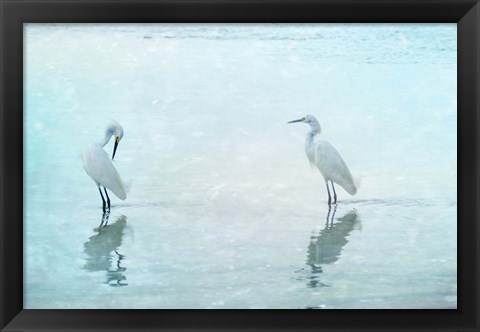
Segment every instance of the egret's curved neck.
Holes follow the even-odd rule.
[[[112,135],[112,134],[107,133],[104,139],[102,139],[99,143],[103,148],[109,141]]]
[[[314,150],[313,152],[314,144],[314,139],[316,135],[320,134],[321,130],[320,126],[318,122],[311,122],[310,125],[311,129],[307,134],[305,142],[305,151],[307,155],[307,156],[312,163],[314,162]]]

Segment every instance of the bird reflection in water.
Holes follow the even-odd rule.
[[[103,214],[100,226],[94,230],[95,232],[84,245],[84,251],[87,256],[84,269],[91,272],[102,271],[106,271],[106,283],[114,287],[127,286],[125,273],[126,268],[121,266],[124,256],[117,251],[121,245],[127,217],[123,215],[118,218],[113,224],[108,225],[109,212]]]
[[[359,227],[360,223],[356,210],[352,210],[342,217],[337,219],[338,222],[334,223],[337,205],[332,208],[329,208],[326,220],[325,228],[318,233],[311,236],[308,248],[306,264],[311,268],[308,279],[309,281],[307,285],[312,288],[329,286],[319,281],[319,277],[322,272],[322,266],[335,263],[340,257],[342,249],[348,242],[347,238],[351,231]]]

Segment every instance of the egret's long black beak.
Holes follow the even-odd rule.
[[[303,119],[293,120],[288,122],[288,123],[292,123],[303,122],[304,119],[302,118]]]
[[[116,137],[115,140],[114,148],[113,151],[112,160],[113,160],[119,143],[119,137]]]

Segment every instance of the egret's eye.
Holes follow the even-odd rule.
[[[117,136],[116,139],[117,144],[120,140],[120,137]]]

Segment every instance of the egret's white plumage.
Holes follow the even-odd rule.
[[[108,202],[108,206],[110,206],[110,201],[106,189],[112,191],[116,196],[122,200],[126,200],[126,193],[124,184],[121,179],[119,174],[107,154],[103,148],[108,142],[112,136],[115,136],[115,143],[112,161],[118,145],[123,136],[123,128],[117,122],[113,122],[107,126],[104,139],[99,142],[95,142],[86,149],[82,156],[84,168],[86,172],[96,184],[101,194],[104,208],[105,210],[105,201],[102,194],[100,186],[104,187]]]
[[[317,119],[311,115],[307,115],[301,119],[291,121],[288,123],[303,122],[309,124],[311,129],[307,135],[305,143],[305,151],[311,165],[315,165],[323,176],[326,183],[329,197],[329,203],[330,205],[331,198],[328,185],[328,181],[331,181],[334,192],[334,203],[336,203],[336,193],[333,184],[334,182],[346,190],[350,195],[355,195],[357,191],[357,187],[354,182],[351,174],[346,164],[336,149],[328,142],[324,140],[315,141],[315,136],[321,133],[321,128]]]
[[[124,186],[119,174],[107,154],[103,149],[103,147],[99,144],[92,144],[85,152],[83,155],[83,160],[85,171],[93,180],[98,186],[100,185],[110,190],[120,199],[125,200],[126,196]]]

